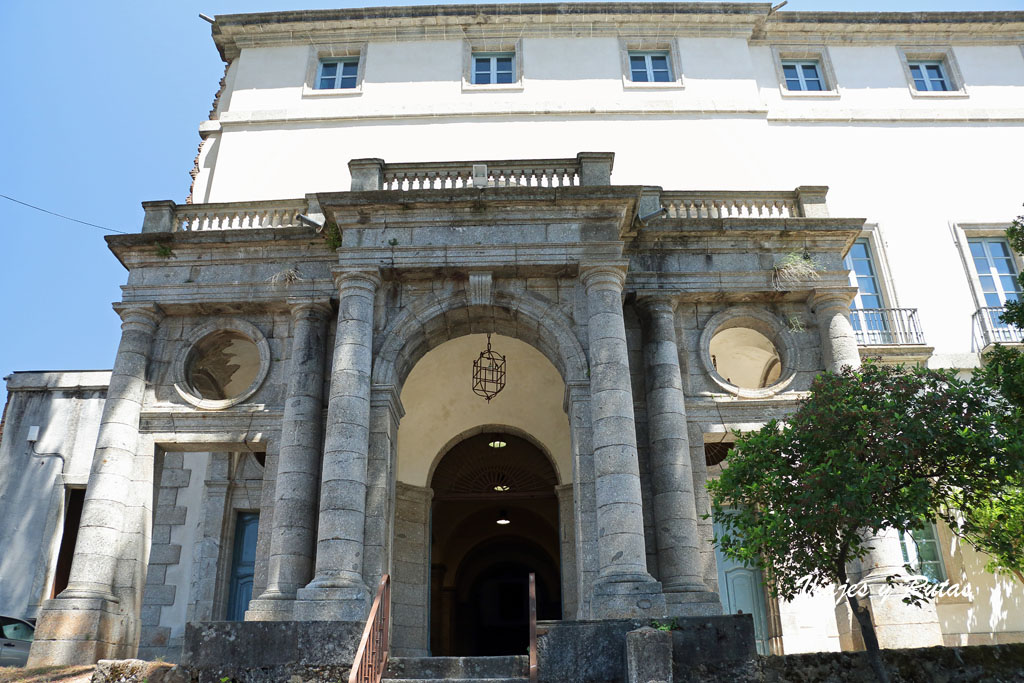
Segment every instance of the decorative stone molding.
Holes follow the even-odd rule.
[[[270,365],[270,348],[267,339],[257,327],[245,321],[234,318],[218,318],[193,329],[186,337],[175,356],[172,367],[172,380],[175,390],[182,399],[191,405],[204,410],[222,410],[238,404],[248,399],[258,390],[266,378]],[[233,331],[242,334],[256,345],[259,355],[260,366],[253,381],[245,390],[235,397],[224,399],[208,399],[194,394],[188,381],[186,365],[189,353],[198,342],[209,335],[221,331]]]
[[[474,272],[469,274],[469,278],[467,286],[467,291],[470,304],[475,305],[485,305],[491,303],[492,291],[492,272]]]
[[[710,318],[706,324],[700,338],[699,349],[700,358],[705,370],[712,381],[725,391],[740,398],[758,399],[771,397],[785,390],[792,382],[796,374],[796,368],[802,367],[799,358],[799,347],[783,321],[768,311],[759,307],[742,305],[729,308],[719,312]],[[711,340],[717,332],[735,327],[746,327],[761,333],[771,341],[778,352],[782,367],[782,373],[779,379],[770,386],[758,389],[744,388],[731,383],[716,370],[710,351]]]

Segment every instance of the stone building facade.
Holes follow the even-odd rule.
[[[185,623],[231,619],[362,621],[383,573],[392,578],[395,654],[495,654],[519,637],[522,577],[537,573],[542,618],[573,620],[752,612],[763,652],[855,649],[851,620],[826,591],[781,604],[766,598],[758,573],[716,559],[705,481],[717,473],[731,436],[792,412],[817,373],[875,357],[971,370],[992,340],[1018,341],[1021,331],[994,325],[990,309],[1016,293],[986,281],[984,268],[1020,268],[993,250],[1019,198],[1002,151],[1024,141],[1024,13],[890,15],[771,12],[767,4],[668,3],[394,8],[217,17],[212,32],[228,68],[197,159],[190,202],[147,201],[141,233],[106,238],[129,275],[118,310],[123,330],[111,373],[14,373],[0,455],[5,517],[23,508],[25,524],[2,530],[0,609],[39,618],[31,663],[66,663],[135,655],[177,658]],[[982,573],[983,559],[956,545],[942,528],[919,540],[884,534],[856,577],[882,577],[911,560],[976,589],[973,599],[945,599],[921,611],[878,600],[873,607],[881,641],[889,647],[1021,640],[1024,629],[1021,587]],[[488,346],[506,358],[505,388],[489,401],[472,392],[472,364]],[[944,91],[914,77],[937,63]]]

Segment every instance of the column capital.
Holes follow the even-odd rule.
[[[165,315],[159,305],[154,302],[114,302],[113,307],[121,318],[123,324],[140,324],[155,330]]]
[[[291,312],[293,320],[308,316],[309,317],[326,318],[332,311],[330,299],[326,297],[288,297],[287,304]]]
[[[808,300],[809,304],[816,313],[821,313],[836,309],[848,309],[855,296],[858,291],[856,287],[835,287],[831,288],[819,288],[814,290]]]
[[[570,381],[565,383],[565,387],[563,399],[563,410],[568,414],[573,403],[582,401],[586,401],[590,399],[590,382],[589,381]]]
[[[390,410],[395,424],[405,415],[404,407],[400,399],[400,393],[397,387],[393,384],[372,384],[371,388],[370,403],[371,407],[386,407]]]
[[[679,296],[679,291],[660,290],[639,290],[636,294],[636,303],[638,308],[649,316],[659,315],[672,315],[677,307]]]
[[[382,279],[380,275],[379,270],[375,269],[332,269],[332,274],[334,281],[339,293],[347,289],[356,288],[368,290],[371,293],[376,291],[382,283]]]
[[[608,262],[586,263],[580,263],[580,279],[588,293],[594,289],[611,289],[620,292],[624,286],[628,261],[609,261]]]

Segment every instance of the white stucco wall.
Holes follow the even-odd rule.
[[[3,437],[0,447],[0,545],[0,613],[17,617],[35,617],[41,602],[49,597],[64,523],[66,486],[84,487],[88,478],[110,371],[79,371],[75,372],[19,372],[7,377],[8,401]],[[39,427],[38,441],[30,445],[27,436],[31,426]]]

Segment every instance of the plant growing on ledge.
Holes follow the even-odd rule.
[[[339,228],[337,224],[334,220],[329,220],[326,224],[324,230],[325,240],[328,247],[333,251],[337,249],[341,246],[341,237]]]
[[[165,242],[157,243],[155,247],[156,255],[161,258],[168,259],[173,258],[175,254],[170,244]]]
[[[815,280],[819,278],[818,272],[823,266],[806,251],[801,253],[793,252],[787,254],[772,268],[772,283],[774,288],[778,290],[788,289],[793,284],[806,282],[810,280]]]
[[[953,506],[967,514],[981,506],[1024,468],[1022,449],[995,428],[1002,414],[1024,421],[1024,415],[978,383],[960,380],[952,372],[866,363],[862,368],[818,375],[810,393],[786,424],[773,420],[758,431],[739,436],[720,478],[708,483],[714,517],[724,531],[715,542],[726,556],[764,571],[767,590],[787,602],[806,589],[848,585],[848,563],[864,558],[872,548],[870,538],[885,529],[912,531],[937,518],[954,521]],[[880,681],[888,681],[867,600],[848,590],[846,596],[863,636],[871,666]],[[919,605],[928,595],[910,593],[904,601]]]

